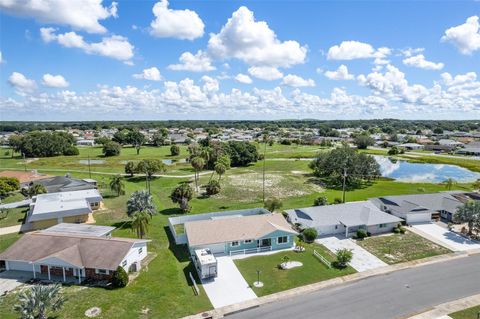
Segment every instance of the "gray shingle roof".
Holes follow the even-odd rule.
[[[399,222],[401,221],[401,219],[392,215],[383,212],[369,201],[363,201],[359,202],[353,202],[342,204],[322,206],[318,206],[296,209],[288,210],[286,211],[292,223],[300,223],[304,227],[318,227],[332,225],[336,225],[341,223],[347,226],[368,225],[366,226]]]

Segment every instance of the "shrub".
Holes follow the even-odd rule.
[[[405,234],[406,232],[406,228],[404,227],[400,227],[402,226],[398,227],[399,230],[401,234]]]
[[[125,165],[125,173],[130,175],[132,178],[137,171],[137,165],[132,161],[128,161]]]
[[[172,156],[178,156],[180,153],[180,147],[176,145],[172,145],[170,148],[171,157]]]
[[[328,205],[328,201],[326,197],[327,196],[321,196],[319,197],[314,200],[314,206],[321,206]]]
[[[220,183],[216,180],[213,180],[209,181],[206,187],[206,192],[208,196],[214,195],[219,193],[221,189]]]
[[[66,156],[72,156],[79,155],[79,151],[77,147],[73,146],[68,146],[64,151],[63,155],[64,154]]]
[[[114,287],[119,288],[125,287],[128,283],[129,280],[128,275],[124,269],[120,266],[119,265],[117,269],[113,274],[112,279],[112,283]]]
[[[369,236],[368,235],[368,234],[366,230],[362,229],[358,229],[356,233],[356,237],[359,239],[363,239]]]
[[[336,204],[342,204],[343,202],[344,201],[340,198],[335,198],[333,203]]]
[[[393,229],[393,231],[395,234],[399,234],[401,231],[399,230],[401,229],[397,227]]]
[[[283,204],[278,198],[273,197],[273,198],[268,199],[265,201],[264,208],[265,208],[271,212],[273,212],[277,210],[282,208]]]
[[[113,156],[117,156],[119,155],[121,150],[121,145],[118,143],[112,141],[105,144],[104,145],[102,151],[105,157]]]
[[[314,228],[307,228],[302,232],[304,240],[307,242],[312,242],[317,238],[318,234],[317,230]]]
[[[352,260],[353,256],[353,254],[351,250],[347,249],[338,249],[336,253],[336,262],[334,263],[335,267],[339,268],[343,268],[347,267],[348,263]]]

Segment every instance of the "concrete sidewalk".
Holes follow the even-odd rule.
[[[16,225],[14,226],[4,227],[0,228],[0,236],[3,235],[15,233],[19,233],[21,229],[22,225]]]
[[[466,309],[479,305],[480,305],[480,294],[472,296],[457,300],[447,303],[439,305],[428,311],[408,318],[411,319],[452,319],[447,315],[449,314]]]

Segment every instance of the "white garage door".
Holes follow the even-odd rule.
[[[419,223],[426,222],[430,222],[431,220],[431,213],[423,213],[421,214],[411,214],[407,215],[407,220],[406,220],[408,224]]]
[[[8,264],[9,270],[29,271],[32,271],[32,265],[27,262],[11,261],[9,261]]]

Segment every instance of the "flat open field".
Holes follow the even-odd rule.
[[[203,290],[199,297],[194,295],[192,285],[187,274],[194,271],[183,246],[175,246],[169,239],[169,232],[166,227],[168,217],[176,215],[179,211],[169,198],[170,193],[177,184],[183,181],[193,181],[191,168],[186,164],[178,164],[172,167],[168,166],[167,177],[155,177],[151,183],[151,191],[159,212],[152,219],[148,236],[152,241],[149,245],[149,250],[157,256],[132,284],[121,290],[106,290],[98,288],[85,289],[73,286],[64,288],[69,299],[63,309],[55,314],[60,318],[84,318],[84,311],[96,305],[103,309],[99,318],[176,318],[210,309],[211,305]],[[325,195],[331,201],[341,197],[341,191],[324,189],[308,168],[309,161],[275,158],[272,152],[266,163],[266,197],[275,196],[281,198],[284,209],[311,206],[316,196]],[[263,187],[262,174],[263,162],[259,162],[247,167],[230,169],[221,179],[222,191],[217,195],[208,197],[198,194],[191,202],[192,210],[191,214],[257,207],[262,207],[262,191]],[[61,175],[69,171],[75,177],[84,178],[89,177],[87,166],[77,162],[90,154],[108,162],[94,167],[93,172],[120,173],[124,171],[121,161],[148,158],[169,159],[169,147],[160,148],[143,148],[138,157],[133,149],[124,149],[121,156],[105,159],[101,157],[99,148],[82,149],[81,155],[74,157],[59,157],[40,159],[27,164],[28,169],[36,168],[45,173]],[[92,173],[92,177],[98,181],[107,209],[94,213],[97,223],[103,225],[111,225],[119,227],[113,235],[133,237],[134,233],[128,228],[129,222],[126,213],[126,201],[133,191],[145,188],[145,177],[126,178],[126,195],[115,197],[106,187],[112,175]],[[382,179],[357,190],[347,192],[346,197],[347,201],[363,200],[376,196],[439,191],[445,190],[444,186],[435,184],[411,184]],[[12,307],[15,302],[15,295],[10,293],[0,305],[0,311],[2,318],[16,318],[17,314],[13,312]],[[23,168],[23,160],[3,155],[0,159],[0,167],[8,167]],[[301,154],[305,151],[315,154],[311,147],[301,147],[290,153],[289,146],[275,145],[277,154]],[[5,249],[21,236],[14,234],[0,237],[0,251]],[[200,178],[201,185],[207,183],[212,173],[208,172]],[[456,185],[455,188],[469,189],[469,185]],[[186,151],[183,147],[179,158],[186,157]],[[328,277],[311,278],[310,283]]]

